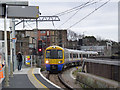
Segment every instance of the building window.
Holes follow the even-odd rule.
[[[24,37],[24,34],[20,35],[23,37]]]
[[[2,47],[4,47],[4,42],[2,42]]]
[[[51,35],[54,35],[55,34],[54,31],[51,31]]]
[[[46,31],[40,31],[40,33],[46,33]]]
[[[42,40],[46,40],[46,36],[42,36],[40,37]]]

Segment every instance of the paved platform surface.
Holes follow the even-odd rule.
[[[35,90],[38,90],[36,88],[31,82],[28,77],[28,71],[32,68],[28,67],[30,68],[22,68],[22,70],[21,71],[15,70],[14,74],[13,72],[13,77],[10,77],[9,80],[9,86],[7,87],[4,86],[5,81],[3,81],[2,85],[2,89],[4,90],[4,88],[8,88],[6,89],[11,88],[31,88]]]
[[[57,90],[57,88],[50,83],[43,79],[39,74],[35,74],[36,78],[41,82],[45,84],[43,85],[47,85],[45,86],[51,90],[56,89]]]
[[[25,67],[21,69],[23,70],[21,71],[15,70],[14,74],[13,72],[13,77],[10,77],[9,80],[9,86],[7,87],[4,86],[5,81],[3,81],[2,86],[2,90],[6,90],[7,88],[7,90],[12,89],[10,90],[19,89],[28,89],[32,90],[30,89],[35,90],[46,88],[47,90],[51,89],[49,90],[54,89],[59,89],[57,87],[53,85],[45,79],[44,80],[43,76],[41,76],[40,72],[40,68],[32,67],[33,68],[29,67]]]
[[[20,74],[22,75],[18,74],[16,74],[15,73],[14,78],[10,78],[10,86],[7,88],[35,88],[35,86],[31,83],[26,74]],[[4,89],[4,86],[3,87]],[[37,90],[37,89],[36,88],[36,90]]]

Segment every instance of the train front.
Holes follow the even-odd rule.
[[[46,70],[51,72],[58,71],[62,71],[63,66],[64,62],[64,49],[58,46],[51,46],[47,48],[46,48],[45,52],[45,56],[44,60],[46,65]]]

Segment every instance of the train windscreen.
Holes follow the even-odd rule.
[[[63,59],[63,57],[62,50],[47,50],[46,53],[46,58],[53,59]]]

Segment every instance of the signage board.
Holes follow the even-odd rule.
[[[0,4],[0,17],[4,17],[5,15],[5,9],[4,5]]]
[[[5,13],[6,5],[13,6],[28,6],[28,1],[18,1],[4,0],[0,0],[0,19],[1,17],[4,18],[5,17]]]
[[[7,9],[8,12],[7,17],[10,18],[19,18],[32,19],[37,19],[39,16],[39,7],[37,6],[8,6],[8,11]]]
[[[26,56],[26,65],[30,65],[30,56]]]
[[[12,42],[15,43],[16,42],[16,38],[12,38]]]
[[[6,0],[8,1],[4,0],[2,1],[0,1],[0,4],[4,4],[3,3],[7,5],[16,6],[28,6],[28,1],[12,1],[14,0],[10,1],[12,0]]]

